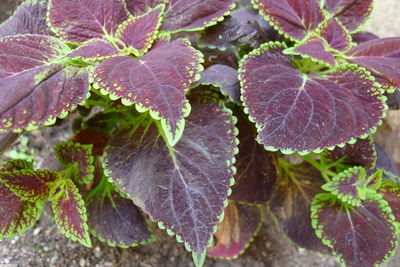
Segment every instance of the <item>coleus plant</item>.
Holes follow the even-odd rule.
[[[53,124],[71,122],[66,116],[71,112],[73,131],[71,139],[56,145],[54,152],[36,169],[30,161],[6,160],[0,168],[0,237],[11,237],[24,232],[38,220],[45,201],[51,202],[56,225],[65,236],[91,247],[90,234],[111,246],[128,247],[147,243],[155,239],[150,230],[151,221],[184,244],[198,266],[202,265],[206,256],[229,259],[239,256],[255,237],[263,221],[263,207],[267,207],[284,234],[299,246],[322,253],[333,253],[345,266],[374,266],[385,261],[396,249],[400,222],[400,187],[396,167],[384,150],[373,140],[373,134],[384,118],[388,105],[398,106],[397,96],[390,95],[400,88],[400,38],[382,38],[359,31],[372,12],[373,0],[241,0],[148,0],[29,0],[22,3],[11,18],[0,26],[0,140],[2,153],[24,132]]]

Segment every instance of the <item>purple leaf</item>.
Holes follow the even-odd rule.
[[[187,119],[186,128],[181,139],[172,149],[160,135],[159,130],[154,124],[147,127],[141,125],[133,134],[131,128],[117,132],[110,141],[105,153],[105,166],[108,176],[112,178],[116,186],[130,197],[154,221],[158,221],[161,228],[169,228],[168,232],[176,234],[178,240],[185,242],[187,250],[193,251],[194,262],[198,265],[204,260],[205,250],[211,237],[214,227],[219,221],[227,200],[234,175],[233,162],[236,145],[234,119],[230,110],[203,97],[190,99],[193,106],[191,114]]]
[[[224,220],[218,224],[217,231],[214,235],[214,241],[212,246],[207,249],[207,256],[228,259],[233,259],[238,257],[249,245],[261,226],[261,222],[262,220],[260,208],[256,206],[252,206],[241,204],[231,201],[225,209],[224,214]]]
[[[385,89],[392,91],[396,88],[400,88],[400,37],[390,38],[375,39],[362,43],[350,50],[347,54],[349,56],[348,61],[361,66],[372,72],[375,77],[382,79],[381,83]]]
[[[344,163],[353,166],[363,166],[367,168],[374,168],[377,157],[374,143],[373,138],[370,137],[366,139],[357,139],[357,142],[354,144],[347,144],[342,148],[338,147],[331,151],[327,151],[327,157],[333,161],[337,161],[346,156]]]
[[[78,143],[68,142],[61,142],[54,147],[54,152],[60,163],[66,167],[70,167],[74,169],[72,177],[67,177],[78,183],[84,184],[88,184],[93,180],[94,166],[94,158],[92,152],[93,145],[83,145]]]
[[[327,64],[331,66],[335,66],[335,61],[334,54],[326,49],[325,42],[322,38],[317,35],[310,35],[303,41],[299,44],[290,49],[285,50],[285,53],[290,54],[292,53],[301,55],[304,57],[310,57],[318,62]]]
[[[127,9],[133,16],[137,16],[141,15],[145,13],[150,9],[154,8],[155,7],[159,4],[167,2],[168,1],[162,0],[125,0]]]
[[[368,32],[359,32],[352,35],[352,41],[358,44],[359,44],[372,40],[380,38],[376,35],[372,33]]]
[[[346,51],[350,49],[352,45],[351,43],[352,39],[350,35],[340,22],[338,22],[336,18],[332,18],[320,24],[319,28],[317,30],[318,34],[325,39],[331,48],[341,51]]]
[[[52,207],[56,224],[59,230],[67,237],[75,241],[79,241],[83,246],[91,247],[91,242],[88,229],[87,222],[87,217],[85,205],[79,192],[72,180],[66,179],[62,189],[58,193],[52,201]]]
[[[379,195],[373,195],[366,199],[360,206],[351,208],[337,200],[332,194],[320,194],[314,197],[311,217],[313,221],[313,226],[318,237],[328,246],[332,248],[334,253],[339,259],[341,263],[347,266],[375,266],[387,260],[396,248],[397,242],[396,228],[394,225],[394,218],[386,201],[382,200]]]
[[[398,179],[400,176],[396,165],[391,158],[382,147],[377,143],[375,143],[375,147],[377,155],[376,157],[377,157],[375,168],[377,169],[381,169],[385,172],[383,177],[390,180],[394,179]]]
[[[354,32],[359,30],[367,20],[371,14],[373,7],[374,0],[323,0],[324,6],[323,8],[327,10],[334,16],[338,18],[342,23],[350,32]]]
[[[49,4],[48,21],[56,34],[66,40],[77,43],[81,43],[94,38],[112,38],[116,31],[119,25],[128,18],[128,13],[125,8],[123,0],[50,0]]]
[[[0,25],[0,37],[10,36],[20,34],[30,34],[53,35],[47,25],[46,20],[47,6],[48,4],[46,0],[27,0],[20,5],[12,16],[6,21]]]
[[[257,135],[256,130],[252,124],[241,114],[237,114],[238,122],[237,127],[239,130],[238,140],[240,141],[238,146],[239,150],[236,160],[235,167],[237,168],[237,172],[235,176],[235,184],[232,188],[232,194],[229,199],[241,202],[253,204],[264,204],[269,201],[276,188],[276,184],[278,175],[276,158],[274,154],[265,150],[263,146],[256,142],[256,137]]]
[[[70,53],[66,55],[66,57],[71,58],[82,58],[83,60],[87,60],[100,61],[105,59],[106,58],[114,56],[119,55],[122,53],[119,51],[114,47],[105,41],[100,39],[91,39]]]
[[[269,150],[275,151],[279,149],[285,153],[291,153],[296,150],[303,154],[311,151],[321,152],[324,148],[330,148],[353,140],[358,137],[365,136],[372,131],[379,125],[384,114],[385,106],[381,92],[375,85],[373,77],[369,76],[367,72],[353,65],[342,65],[332,72],[316,75],[302,73],[294,67],[290,56],[281,54],[286,46],[280,43],[266,44],[252,52],[242,60],[239,79],[241,80],[243,102],[252,121],[256,123],[258,130],[258,140]]]
[[[160,119],[166,134],[171,145],[174,145],[179,139],[183,131],[185,123],[184,119],[190,111],[190,106],[185,96],[185,91],[190,87],[191,83],[200,78],[199,72],[203,69],[200,64],[203,60],[201,53],[191,47],[188,39],[178,39],[171,42],[159,41],[151,51],[139,59],[128,57],[113,57],[102,62],[96,69],[93,76],[95,81],[95,87],[101,88],[105,94],[109,93],[112,100],[121,98],[123,104],[128,105],[136,104],[138,111],[143,112],[149,109],[151,110],[150,114],[156,119]]]
[[[270,40],[275,40],[279,35],[264,19],[264,18],[258,15],[257,11],[251,8],[252,9],[241,9],[233,11],[230,16],[224,19],[225,20],[212,27],[207,28],[202,35],[200,41],[200,45],[204,47],[217,48],[224,51],[231,48],[234,45],[240,46],[241,45],[248,45],[254,48],[258,47],[260,44]]]
[[[166,13],[164,19],[161,30],[168,32],[191,31],[200,30],[206,27],[214,25],[219,21],[222,21],[224,16],[229,15],[230,9],[234,8],[235,4],[235,0],[184,0],[186,1],[178,0],[169,0]]]
[[[222,94],[229,96],[230,99],[235,102],[240,102],[240,84],[238,78],[238,74],[237,70],[229,66],[220,64],[216,64],[211,66],[201,73],[201,77],[199,81],[200,84],[212,85],[220,88]]]
[[[100,240],[112,246],[129,247],[147,243],[154,239],[143,216],[138,208],[133,204],[132,200],[122,198],[117,192],[113,191],[108,193],[107,195],[97,194],[89,200],[88,211],[88,225],[92,233]]]
[[[316,236],[311,224],[310,213],[311,202],[314,196],[322,192],[321,187],[323,183],[323,178],[318,170],[308,164],[303,164],[296,166],[290,166],[290,173],[284,173],[279,177],[277,189],[269,203],[269,208],[276,219],[277,224],[288,237],[295,243],[304,248],[325,253],[330,251]]]
[[[382,183],[381,187],[377,190],[377,193],[381,194],[383,198],[388,204],[391,209],[391,213],[394,215],[396,224],[399,226],[400,224],[400,185],[394,182],[387,180],[383,180]]]
[[[17,141],[21,134],[22,133],[7,132],[5,133],[0,133],[0,155],[1,155],[6,151]]]
[[[306,0],[302,1],[296,0],[252,0],[255,8],[259,9],[261,15],[262,15],[278,30],[288,38],[295,40],[302,40],[310,32],[314,31],[325,18],[317,0]]]
[[[53,171],[47,170],[15,170],[10,172],[0,172],[0,183],[2,183],[23,200],[33,202],[50,199],[53,193],[53,189],[51,183],[55,181],[59,178],[58,173]]]
[[[366,199],[366,193],[364,187],[367,181],[366,172],[364,168],[357,166],[346,170],[342,172],[332,179],[332,181],[327,183],[322,186],[322,190],[323,189],[330,192],[342,201],[347,203],[352,206],[360,206],[362,201]]]
[[[62,64],[59,59],[71,50],[64,43],[50,36],[34,35],[24,35],[7,37],[0,39],[0,97],[2,101],[0,107],[0,131],[8,131],[27,128],[31,130],[40,125],[49,125],[54,123],[57,117],[65,117],[67,113],[83,102],[88,95],[88,73],[86,69]]]
[[[123,41],[128,47],[128,50],[132,50],[135,55],[139,57],[145,54],[152,45],[160,27],[165,6],[164,5],[160,5],[155,8],[150,10],[146,13],[140,16],[136,17],[132,17],[119,26],[116,37]]]

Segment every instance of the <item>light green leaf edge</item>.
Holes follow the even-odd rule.
[[[11,175],[30,175],[34,176],[39,177],[38,181],[39,180],[48,175],[55,177],[55,180],[59,178],[58,172],[51,170],[31,170],[16,170],[9,172],[0,172],[0,183],[2,183],[11,191],[22,200],[30,202],[36,202],[50,199],[52,194],[51,182],[46,182],[46,186],[48,187],[48,195],[39,195],[35,194],[35,190],[28,190],[28,196],[27,191],[21,190],[17,187],[8,184],[8,181],[2,178],[2,174]]]
[[[245,252],[252,243],[260,231],[263,225],[265,215],[261,205],[255,205],[257,207],[260,214],[260,218],[256,231],[255,231],[250,239],[245,245],[242,250],[238,254],[233,257],[222,257],[208,256],[207,254],[207,257],[212,258],[224,260],[234,260],[238,258],[245,253]],[[246,205],[248,204],[242,204],[241,202],[233,201],[242,205]],[[253,206],[253,205],[247,205],[249,206]]]
[[[151,9],[150,9],[145,13],[141,15],[137,16],[134,16],[130,15],[128,19],[124,22],[120,24],[115,34],[115,38],[119,39],[122,44],[121,35],[124,30],[133,22],[139,19],[148,15],[157,9],[161,9],[160,13],[158,17],[158,21],[156,26],[153,32],[148,33],[147,36],[145,47],[139,50],[137,48],[130,46],[126,47],[125,49],[129,55],[131,53],[138,57],[140,57],[147,53],[149,49],[150,49],[156,38],[159,32],[159,29],[162,23],[163,18],[165,10],[165,4],[160,4],[155,7]],[[125,0],[123,4],[126,4]]]
[[[235,147],[233,150],[234,155],[232,159],[227,161],[227,164],[230,168],[232,175],[227,193],[227,198],[224,202],[223,208],[218,220],[217,224],[223,221],[224,215],[224,210],[228,204],[228,197],[233,193],[231,188],[235,182],[234,176],[236,173],[236,167],[233,165],[236,163],[236,159],[235,155],[239,153],[237,146],[239,144],[239,140],[237,137],[239,132],[237,128],[234,126],[235,142]],[[175,236],[178,243],[184,243],[185,248],[188,252],[192,252],[192,256],[196,267],[200,267],[204,264],[206,256],[206,248],[202,253],[200,258],[197,257],[196,253],[192,251],[192,249],[188,243],[184,242],[182,236],[178,235],[171,229],[165,227],[162,221],[156,221],[158,226],[162,230],[166,230],[169,236]],[[107,168],[108,161],[107,158],[107,152],[104,152],[103,157],[103,167],[105,175],[109,178],[109,183],[115,183],[112,178],[112,171]],[[236,125],[237,119],[233,114],[232,110],[228,108],[223,105],[223,101],[219,101],[218,103],[224,111],[233,118],[225,123],[230,124]],[[208,246],[212,245],[213,238],[213,234],[217,231],[217,225],[215,225],[209,239]]]
[[[352,42],[352,38],[351,34],[339,19],[335,17],[336,18],[331,18],[333,19],[337,22],[343,32],[344,36],[345,35],[348,42],[348,46],[343,50],[338,50],[333,48],[327,43],[329,48],[333,51],[339,54],[344,53],[350,50],[354,44]],[[330,19],[326,19],[326,20],[320,23],[320,24],[315,31],[316,34],[326,41],[324,37],[322,35],[321,31],[329,25],[329,23]]]
[[[209,22],[205,22],[203,26],[202,27],[185,29],[180,29],[172,31],[160,31],[160,36],[169,35],[178,33],[183,32],[192,32],[204,30],[205,28],[210,27],[215,25],[219,22],[223,21],[225,16],[231,15],[230,14],[231,10],[232,10],[236,7],[236,3],[234,0],[231,5],[228,8],[227,12],[225,12],[222,16],[214,18],[212,18]],[[168,12],[168,8],[165,13],[167,14]]]
[[[80,177],[81,180],[75,182],[86,184],[90,184],[94,177],[95,166],[94,157],[92,153],[93,145],[91,144],[83,145],[79,143],[71,142],[59,142],[54,148],[54,153],[60,163],[66,167],[74,167],[74,163],[78,163],[78,167],[81,163],[82,162],[66,162],[63,158],[61,154],[61,150],[63,150],[63,148],[68,147],[72,148],[76,150],[81,150],[85,151],[85,155],[87,159],[88,170],[87,168],[87,170],[88,174]],[[80,175],[80,170],[81,169],[77,168]]]
[[[54,215],[54,220],[58,229],[59,229],[61,233],[71,240],[76,241],[87,247],[92,247],[92,245],[89,232],[89,228],[87,222],[87,213],[84,201],[80,194],[78,189],[72,181],[73,180],[64,180],[64,187],[52,200],[52,208]],[[77,201],[77,204],[81,209],[80,213],[83,224],[82,226],[84,231],[84,235],[82,239],[76,236],[66,229],[62,227],[59,218],[61,213],[57,206],[57,201],[64,196],[68,189],[67,190],[68,186]]]
[[[16,160],[11,160],[3,162],[0,165],[0,173],[2,172],[1,170],[6,168],[11,167],[17,166],[17,169],[13,169],[16,170],[33,170],[33,163],[29,161],[20,159],[14,159]]]
[[[119,96],[113,93],[108,91],[108,88],[103,88],[98,81],[95,81],[95,77],[93,77],[93,71],[90,79],[90,83],[92,83],[94,89],[99,90],[102,95],[108,95],[110,99],[114,101],[120,99],[123,105],[128,106],[134,105],[136,109],[139,113],[143,113],[149,111],[151,117],[155,120],[160,120],[163,129],[168,141],[169,145],[174,146],[180,139],[183,133],[185,126],[185,118],[190,114],[191,110],[191,106],[188,100],[185,101],[183,110],[183,114],[182,119],[178,122],[177,126],[177,130],[175,136],[172,133],[170,123],[166,119],[159,116],[159,112],[153,110],[149,108],[144,107],[142,104],[133,102],[128,99]],[[180,40],[182,40],[186,43],[187,47],[191,49],[196,56],[197,54],[197,62],[192,66],[197,67],[197,73],[192,73],[193,78],[188,81],[186,92],[190,89],[190,84],[199,81],[201,77],[200,73],[205,69],[202,64],[204,61],[204,56],[201,52],[196,49],[192,47],[190,42],[186,37]]]
[[[255,124],[258,132],[260,131],[262,127],[255,123],[255,119],[249,114],[249,110],[244,103],[244,99],[243,95],[245,88],[244,84],[246,80],[243,80],[242,75],[245,71],[243,68],[244,63],[248,58],[260,55],[262,50],[267,51],[272,48],[281,48],[286,49],[287,47],[285,43],[277,42],[269,42],[261,45],[259,48],[255,49],[243,57],[239,63],[239,79],[241,86],[241,100],[243,104],[244,108],[244,112],[248,115],[249,120]],[[334,150],[336,146],[342,148],[347,144],[354,144],[357,138],[365,139],[376,132],[378,126],[382,124],[384,118],[386,118],[387,114],[388,107],[386,103],[387,97],[383,95],[384,91],[379,83],[374,82],[371,91],[375,92],[375,94],[379,95],[378,99],[380,100],[383,106],[382,115],[381,119],[376,126],[371,128],[368,132],[358,137],[354,137],[349,140],[330,147],[325,147],[329,150]],[[375,78],[366,69],[355,64],[350,64],[346,63],[337,67],[336,70],[351,70],[355,72],[355,73],[359,73],[361,78],[372,81],[375,81]],[[286,155],[297,153],[302,156],[306,155],[312,152],[313,153],[319,154],[323,152],[325,148],[319,148],[315,149],[311,151],[297,151],[289,149],[280,149],[270,146],[263,144],[257,136],[257,142],[264,146],[267,151],[275,152],[280,151]]]
[[[317,195],[316,195],[312,201],[311,212],[311,220],[312,226],[318,238],[320,238],[324,245],[325,245],[332,249],[333,256],[335,256],[336,260],[340,263],[342,267],[346,267],[347,266],[345,261],[340,254],[334,251],[334,245],[332,241],[326,238],[323,234],[324,226],[319,224],[318,219],[318,211],[325,206],[319,202],[320,198],[323,201],[328,200],[332,200],[341,201],[337,199],[332,194],[328,193],[322,193]],[[383,199],[381,195],[377,194],[368,194],[367,199],[373,200],[377,202],[387,222],[392,225],[393,232],[392,232],[394,247],[393,251],[388,251],[384,258],[381,262],[376,263],[377,266],[382,263],[386,263],[395,253],[398,245],[397,228],[395,224],[395,219],[387,202]]]
[[[46,122],[40,123],[33,121],[25,128],[18,128],[12,131],[16,132],[31,131],[37,130],[41,126],[50,126],[55,124],[57,118],[63,119],[67,117],[69,113],[74,111],[78,105],[84,105],[86,100],[91,96],[88,83],[88,91],[86,97],[81,99],[80,98],[81,102],[76,105],[71,106],[69,110],[62,110],[59,115],[53,116],[49,116]],[[51,36],[46,36],[50,39],[52,39],[62,46],[60,51],[65,54],[56,59],[52,62],[47,63],[47,65],[54,63],[62,63],[62,59],[67,53],[71,52],[70,48],[65,44],[56,38]],[[13,38],[33,36],[37,36],[37,34],[19,34],[17,35],[9,36],[0,38],[0,42],[8,38]],[[79,74],[83,71],[87,70],[89,79],[93,70],[91,66],[84,68],[79,69]],[[9,132],[9,130],[0,128],[0,133],[4,133]],[[65,67],[60,71],[65,71],[69,68],[64,66]],[[2,123],[7,123],[7,120],[3,120]],[[11,124],[9,127],[13,126]]]
[[[354,34],[358,32],[368,24],[372,17],[372,12],[375,8],[375,0],[371,0],[371,4],[370,4],[367,16],[365,16],[364,21],[360,23],[356,29],[352,31],[348,31],[352,34]],[[320,0],[321,6],[321,10],[322,8],[324,12],[326,17],[336,17],[328,11],[323,8],[324,0]],[[360,1],[364,1],[366,0],[362,0]]]

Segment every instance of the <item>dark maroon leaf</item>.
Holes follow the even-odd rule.
[[[397,243],[396,227],[394,225],[394,218],[386,201],[382,200],[379,195],[373,195],[363,201],[362,205],[355,207],[350,207],[340,202],[332,194],[318,194],[313,201],[312,214],[313,226],[318,237],[320,237],[325,244],[333,249],[334,254],[339,257],[341,263],[347,266],[376,266],[383,262],[392,255],[396,247]]]
[[[150,10],[146,13],[140,16],[136,17],[132,17],[119,26],[116,37],[123,41],[128,47],[128,50],[132,50],[133,54],[137,56],[141,56],[145,54],[152,45],[160,27],[165,6],[164,5],[160,5],[155,8]]]
[[[361,202],[366,199],[366,194],[365,185],[367,181],[366,172],[364,168],[357,166],[346,170],[340,173],[329,182],[323,185],[322,188],[323,189],[330,192],[342,201],[347,203],[353,206],[357,206],[361,205]]]
[[[372,74],[378,78],[382,79],[381,83],[385,89],[392,91],[396,88],[400,88],[400,38],[389,38],[375,39],[360,44],[351,49],[347,54],[349,57],[348,61],[359,65],[372,72]]]
[[[57,117],[65,117],[67,113],[83,102],[88,95],[88,73],[86,69],[62,64],[59,60],[60,57],[70,52],[69,48],[59,40],[49,36],[35,35],[9,36],[0,40],[0,99],[2,99],[0,107],[0,131],[8,131],[27,128],[31,130],[40,125],[49,125],[54,123]]]
[[[93,145],[83,145],[78,143],[68,142],[62,142],[57,144],[54,150],[55,156],[59,159],[60,163],[67,167],[76,168],[71,177],[67,177],[74,180],[75,182],[80,183],[88,184],[92,181],[93,177],[94,169],[94,158],[92,152]]]
[[[28,201],[33,202],[50,199],[53,193],[53,189],[50,183],[55,181],[59,178],[58,173],[53,171],[47,170],[15,170],[11,172],[0,172],[0,182],[6,186],[13,192],[22,199]]]
[[[375,39],[377,39],[380,38],[376,35],[372,33],[368,32],[359,32],[352,35],[352,41],[358,44],[359,44]]]
[[[185,96],[185,91],[190,87],[191,83],[200,78],[199,72],[203,69],[200,64],[203,60],[201,53],[191,47],[188,39],[178,39],[171,42],[159,41],[151,51],[139,59],[128,57],[113,57],[102,62],[96,69],[94,73],[95,87],[102,88],[105,94],[109,93],[112,100],[121,98],[123,104],[128,105],[136,104],[137,110],[143,112],[150,109],[152,117],[156,119],[161,119],[161,123],[171,145],[174,145],[179,139],[183,131],[185,123],[184,117],[186,117],[190,111],[190,106]]]
[[[388,204],[391,209],[391,213],[394,215],[396,223],[399,228],[400,224],[400,185],[394,182],[387,180],[383,180],[382,183],[381,187],[376,192],[382,194],[383,199],[388,202]]]
[[[330,12],[333,16],[337,17],[350,32],[354,32],[359,30],[367,20],[372,12],[374,0],[323,0],[324,8]]]
[[[199,43],[202,47],[217,48],[224,51],[229,49],[235,45],[248,45],[253,48],[257,48],[260,44],[270,40],[275,40],[279,34],[265,21],[263,17],[259,16],[257,11],[251,8],[252,9],[241,9],[233,11],[230,16],[224,19],[224,21],[212,27],[207,28],[202,35]]]
[[[131,200],[123,198],[116,192],[111,192],[106,195],[101,194],[97,194],[89,200],[88,211],[88,225],[91,231],[97,238],[106,243],[113,246],[125,247],[129,247],[147,243],[153,239],[153,238],[145,220],[139,209],[135,206]]]
[[[48,21],[56,34],[64,39],[72,42],[81,43],[94,38],[112,38],[120,24],[128,18],[128,13],[125,8],[123,0],[50,0],[49,4]]]
[[[132,15],[137,16],[141,15],[145,13],[150,9],[155,7],[159,4],[167,2],[164,0],[125,0],[127,8]]]
[[[285,153],[291,153],[297,151],[304,153],[311,151],[321,152],[324,148],[336,146],[353,140],[358,137],[364,137],[376,128],[381,122],[386,106],[380,90],[376,86],[373,78],[364,70],[353,65],[341,65],[337,70],[328,73],[315,75],[302,73],[294,67],[290,56],[281,53],[287,47],[280,43],[269,43],[255,50],[243,59],[239,76],[242,84],[242,92],[243,102],[252,121],[256,123],[258,130],[258,140],[265,145],[266,149],[274,151],[279,150]]]
[[[23,233],[36,222],[40,215],[43,206],[42,203],[26,202],[22,200],[6,187],[4,184],[0,183],[0,240],[4,237],[10,238],[17,234],[21,234]]]
[[[4,153],[6,151],[17,141],[21,134],[22,133],[7,132],[5,133],[0,133],[0,155]]]
[[[93,145],[92,152],[94,157],[95,156],[100,156],[104,153],[103,152],[108,140],[108,136],[105,134],[101,132],[94,130],[90,128],[85,128],[79,131],[73,136],[72,141],[78,143],[85,145]]]
[[[363,166],[367,168],[373,168],[375,165],[377,157],[374,142],[372,137],[364,139],[357,139],[357,142],[354,144],[347,144],[342,148],[338,147],[331,151],[327,152],[327,157],[333,161],[337,161],[345,157],[344,163],[353,166]]]
[[[218,224],[217,232],[214,235],[213,245],[207,249],[207,256],[228,259],[233,259],[238,257],[249,245],[261,226],[261,220],[262,220],[260,208],[256,206],[252,206],[241,204],[231,201],[225,209],[224,214],[224,220]]]
[[[219,21],[222,21],[224,16],[229,15],[230,9],[234,8],[235,4],[235,0],[184,0],[186,1],[178,0],[169,0],[166,13],[164,19],[161,29],[168,32],[189,31],[201,30],[206,27],[214,25]]]
[[[185,242],[187,250],[193,251],[194,262],[200,266],[205,256],[205,250],[211,237],[214,227],[218,222],[226,204],[234,174],[233,165],[236,143],[234,121],[230,111],[212,101],[207,101],[202,97],[190,99],[193,106],[191,114],[187,119],[187,124],[181,139],[172,149],[160,135],[159,130],[153,123],[150,127],[140,126],[133,134],[131,128],[117,132],[106,149],[105,164],[108,176],[112,178],[118,188],[126,194],[155,221],[159,222],[160,227],[169,229],[169,233],[176,233],[178,240]]]
[[[91,247],[91,242],[88,229],[87,221],[87,217],[85,205],[79,192],[72,180],[66,179],[62,189],[58,193],[52,201],[52,207],[56,224],[60,231],[67,237],[75,241],[79,241],[83,246]]]
[[[111,45],[105,41],[100,39],[91,39],[67,55],[66,56],[66,57],[71,58],[81,58],[84,60],[89,60],[100,61],[106,58],[118,55],[122,54],[121,53],[121,52]]]
[[[283,1],[279,0],[252,0],[255,8],[259,9],[261,15],[263,15],[273,26],[287,37],[293,40],[301,40],[310,32],[314,31],[325,18],[317,0],[306,0],[302,1],[296,0],[287,0]]]
[[[45,0],[27,0],[20,5],[12,16],[6,21],[0,25],[0,37],[10,36],[20,34],[33,34],[50,35],[52,34],[46,23],[47,1]]]
[[[238,74],[237,70],[229,66],[220,64],[215,64],[205,70],[201,73],[201,77],[199,81],[200,84],[211,85],[215,86],[220,88],[222,94],[229,96],[230,99],[235,102],[240,102],[240,84],[238,78]]]
[[[319,193],[324,192],[321,188],[324,181],[319,171],[310,165],[306,164],[296,166],[292,166],[289,173],[285,173],[280,176],[278,182],[278,187],[269,203],[269,208],[276,219],[277,224],[288,237],[295,243],[304,248],[325,253],[330,251],[316,236],[311,224],[310,215],[310,208],[313,197]]]
[[[341,51],[346,51],[350,49],[352,45],[351,43],[352,39],[348,31],[344,28],[342,24],[338,22],[336,18],[332,18],[322,23],[321,23],[317,31],[319,35],[325,39],[331,48]]]
[[[285,50],[285,53],[292,54],[290,53],[299,54],[305,57],[310,57],[315,60],[319,62],[327,64],[333,66],[335,65],[335,60],[333,52],[328,51],[324,44],[325,41],[317,35],[311,35],[299,44],[292,48]],[[288,52],[292,50],[294,52]]]
[[[276,159],[274,154],[265,150],[256,140],[257,135],[255,127],[241,114],[237,114],[238,122],[237,127],[239,131],[238,140],[239,138],[239,153],[236,157],[235,167],[237,168],[237,172],[235,176],[235,184],[232,188],[232,193],[230,199],[242,202],[254,204],[263,204],[269,201],[276,187],[277,175],[278,177]]]

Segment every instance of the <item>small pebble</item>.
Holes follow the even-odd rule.
[[[94,251],[95,257],[100,258],[101,256],[101,251],[99,247],[95,247]]]
[[[39,227],[35,229],[33,233],[34,236],[35,234],[35,236],[39,234],[41,230],[41,228]]]
[[[85,267],[86,266],[86,262],[85,259],[81,258],[79,262],[79,264],[81,267]]]
[[[43,246],[43,250],[47,252],[49,251],[49,247],[45,246],[44,248]]]

